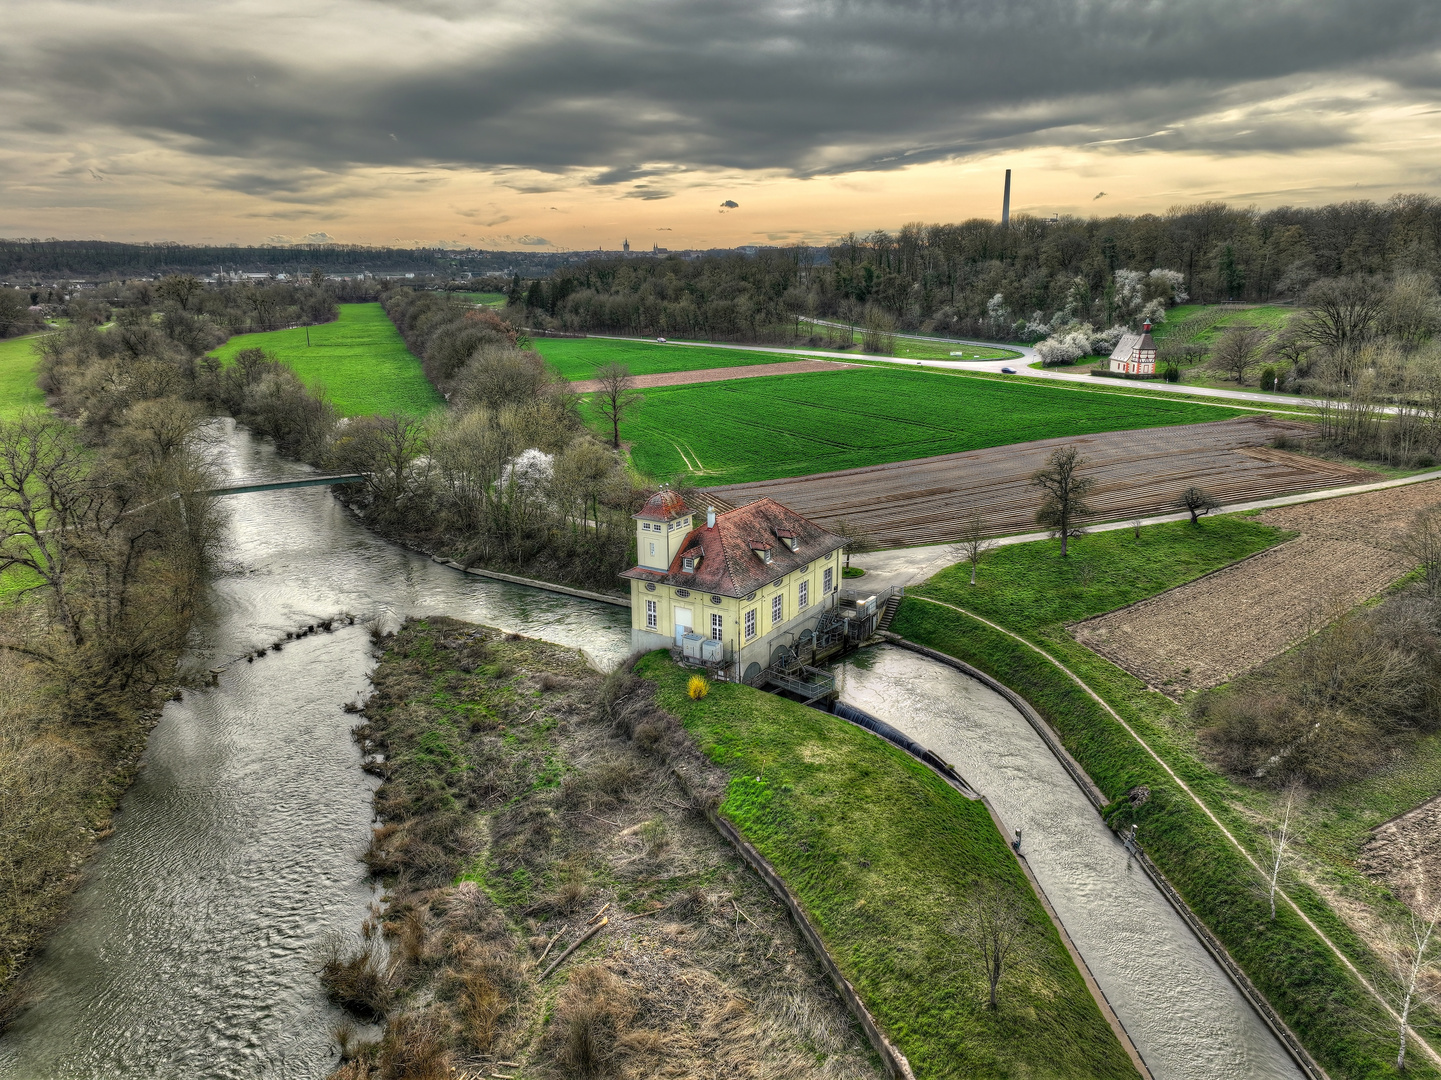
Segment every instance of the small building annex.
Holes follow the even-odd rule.
[[[1151,323],[1146,321],[1140,334],[1124,334],[1110,357],[1109,371],[1133,375],[1155,375],[1157,350],[1150,332],[1152,328]]]
[[[749,681],[770,664],[773,648],[796,640],[836,606],[841,576],[840,552],[846,541],[768,497],[722,513],[709,508],[703,526],[694,526],[695,514],[677,493],[662,488],[636,515],[638,565],[620,574],[632,583],[632,649],[645,650],[676,646],[687,633],[699,634],[732,677]]]

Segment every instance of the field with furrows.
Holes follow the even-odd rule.
[[[1057,438],[818,475],[706,489],[708,496],[730,505],[768,495],[823,524],[847,520],[868,530],[883,547],[956,541],[969,514],[980,512],[990,533],[1032,530],[1039,497],[1029,478],[1059,446],[1076,445],[1086,460],[1085,471],[1098,481],[1090,499],[1098,520],[1121,520],[1176,510],[1176,499],[1187,486],[1199,485],[1225,504],[1321,488],[1367,482],[1378,478],[1362,470],[1267,446],[1276,437],[1304,438],[1312,429],[1298,423],[1254,415],[1219,422]]]
[[[1416,510],[1441,502],[1441,480],[1367,493],[1270,509],[1256,516],[1258,522],[1299,533],[1295,539],[1216,573],[1124,609],[1081,622],[1074,629],[1076,639],[1148,683],[1172,694],[1215,686],[1280,654],[1294,643],[1381,591],[1415,565],[1391,545]]]

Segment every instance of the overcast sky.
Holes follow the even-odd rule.
[[[35,0],[8,6],[0,39],[0,235],[229,242],[317,236],[364,243],[453,243],[497,247],[681,247],[828,239],[846,231],[999,215],[1003,170],[1013,168],[1013,209],[1045,214],[1143,212],[1211,198],[1270,207],[1441,189],[1441,3],[1436,0],[592,0],[374,0],[123,0]]]

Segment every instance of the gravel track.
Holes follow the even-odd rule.
[[[711,368],[696,370],[636,375],[631,378],[631,386],[640,389],[719,381],[773,375],[835,371],[839,369],[856,367],[860,365],[818,360],[800,360],[757,365]],[[589,393],[602,389],[599,380],[572,381],[568,387],[577,393]]]

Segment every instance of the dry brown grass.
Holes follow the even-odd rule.
[[[405,1070],[429,1069],[435,1042],[444,1043],[459,1074],[489,1075],[498,1061],[521,1061],[524,1075],[540,1080],[582,1077],[876,1077],[867,1048],[777,901],[722,841],[671,774],[672,763],[684,760],[706,799],[722,790],[673,718],[655,708],[647,685],[623,673],[603,680],[567,651],[524,639],[475,641],[465,624],[432,618],[427,638],[462,664],[481,647],[487,658],[468,678],[452,678],[400,657],[423,652],[413,623],[388,645],[360,734],[394,766],[376,798],[384,826],[367,862],[390,871],[384,928],[396,954],[394,1018],[383,1048],[358,1054],[338,1075],[348,1080],[397,1077],[405,1049]],[[485,720],[465,737],[466,769],[452,781],[451,794],[471,809],[453,820],[433,790],[420,799],[404,765],[408,748],[426,731],[427,705],[439,683],[456,699],[484,707]],[[448,869],[444,885],[410,868],[412,846],[419,837],[436,848]],[[610,923],[542,984],[537,978],[603,910]],[[404,935],[424,926],[424,948],[406,950]],[[480,669],[499,664],[513,673],[499,681]]]
[[[357,947],[349,947],[340,935],[332,934],[322,943],[319,970],[319,976],[330,1000],[340,1007],[368,1020],[382,1020],[389,1011],[393,998],[384,951],[378,942],[371,940],[364,941]]]

